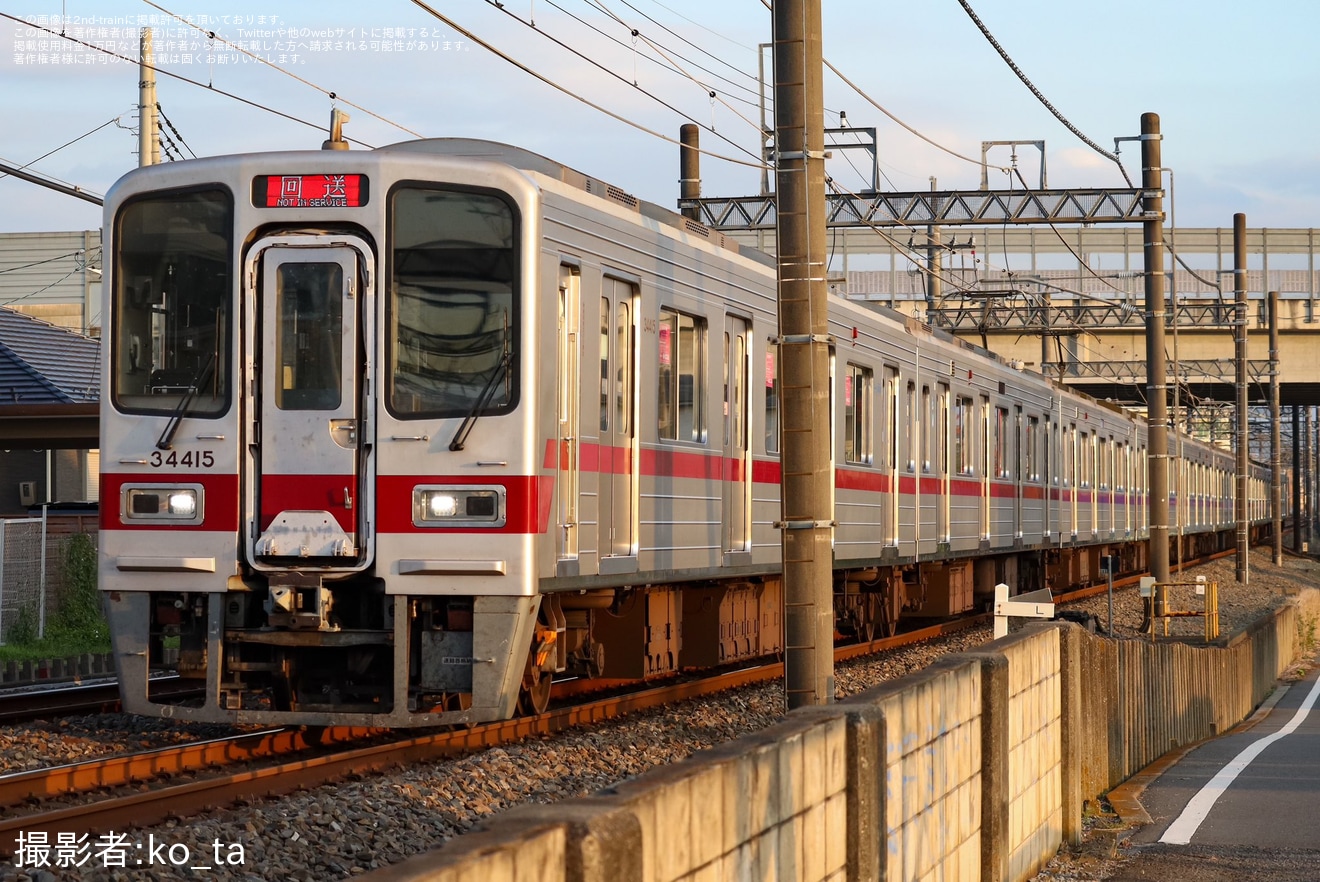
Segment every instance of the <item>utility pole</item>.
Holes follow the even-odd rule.
[[[820,0],[780,0],[773,5],[773,42],[778,309],[783,401],[781,504],[782,556],[785,605],[785,689],[788,708],[831,703],[834,694],[832,564],[833,514],[833,465],[830,445],[829,378],[830,343],[827,310],[823,71]]]
[[[699,127],[695,124],[683,124],[680,128],[680,201],[700,199],[701,193],[699,140]],[[681,214],[693,220],[700,220],[699,208],[695,206],[681,208]]]
[[[1291,410],[1292,444],[1292,508],[1293,517],[1292,532],[1294,553],[1301,553],[1303,549],[1302,538],[1302,481],[1301,472],[1302,458],[1301,423],[1300,419],[1301,405],[1293,404]]]
[[[1248,312],[1247,289],[1246,218],[1245,213],[1236,213],[1234,217],[1233,237],[1234,247],[1235,314],[1234,319],[1235,336],[1236,438],[1235,514],[1236,524],[1236,581],[1245,586],[1249,579],[1249,445],[1247,357],[1247,330]]]
[[[1271,488],[1272,544],[1273,562],[1275,566],[1283,566],[1282,503],[1281,407],[1279,396],[1279,292],[1271,291],[1268,295],[1269,327],[1269,350],[1271,437]]]
[[[155,78],[152,32],[150,27],[142,29],[140,42],[139,121],[139,168],[160,163],[160,148],[159,131],[157,122]]]
[[[1169,450],[1167,434],[1167,371],[1165,355],[1165,270],[1164,263],[1161,135],[1158,114],[1145,112],[1141,119],[1141,147],[1143,171],[1144,263],[1146,309],[1148,433],[1149,551],[1151,574],[1160,586],[1170,581],[1168,480]],[[1167,605],[1166,588],[1156,589],[1153,613],[1163,614]]]

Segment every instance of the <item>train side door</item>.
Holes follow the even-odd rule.
[[[580,361],[579,338],[579,274],[573,267],[561,266],[559,270],[556,396],[556,491],[558,495],[557,520],[557,560],[562,561],[576,561],[578,557],[579,448],[578,442],[580,398],[579,375]]]
[[[251,554],[260,568],[281,567],[311,559],[320,566],[360,568],[371,558],[362,527],[369,523],[362,505],[364,437],[361,385],[368,380],[361,321],[372,313],[362,301],[369,299],[370,254],[364,243],[292,237],[254,249],[248,277],[255,290],[252,355],[255,359],[250,449],[249,511],[257,523],[248,533]]]
[[[724,336],[724,381],[722,474],[722,518],[723,550],[727,564],[730,555],[750,551],[748,415],[748,327],[745,319],[727,315]]]
[[[637,392],[634,320],[636,293],[633,284],[605,276],[600,304],[600,377],[601,399],[598,469],[598,541],[600,573],[633,572],[637,565],[637,451],[635,417]]]

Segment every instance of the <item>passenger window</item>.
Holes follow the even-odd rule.
[[[706,319],[661,308],[658,326],[659,341],[658,390],[658,434],[661,439],[705,443],[707,436],[705,408],[705,369]]]

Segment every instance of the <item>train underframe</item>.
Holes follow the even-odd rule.
[[[127,711],[159,716],[239,723],[355,724],[396,726],[480,721],[545,710],[555,677],[643,680],[782,653],[783,584],[776,574],[726,580],[550,592],[534,597],[408,596],[388,594],[381,579],[361,578],[334,581],[292,576],[275,582],[230,580],[227,591],[210,593],[110,592],[108,602]],[[1017,593],[1047,587],[1058,593],[1103,581],[1103,558],[1113,556],[1118,576],[1148,569],[1146,542],[1116,541],[1087,546],[1038,548],[973,558],[863,566],[834,572],[833,597],[837,639],[864,641],[894,634],[903,619],[944,619],[989,608],[995,584],[1006,583]],[[148,672],[170,671],[205,684],[205,702],[183,699],[173,705],[154,704],[146,698]],[[1233,547],[1234,533],[1222,531],[1174,535],[1173,555],[1189,559]]]

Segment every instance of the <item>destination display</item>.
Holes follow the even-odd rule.
[[[369,189],[367,176],[359,174],[288,174],[260,176],[254,179],[253,192],[253,202],[256,207],[275,208],[352,208],[364,206],[368,201]]]

